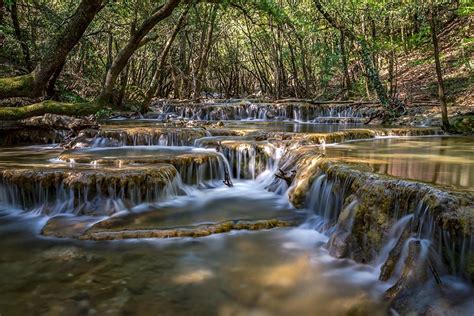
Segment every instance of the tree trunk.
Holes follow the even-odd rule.
[[[343,71],[344,81],[344,87],[346,91],[346,96],[350,96],[351,87],[351,83],[348,69],[347,60],[347,56],[345,48],[345,37],[343,32],[341,30],[340,35],[340,41],[341,59]]]
[[[126,90],[129,78],[129,75],[131,66],[132,65],[128,64],[127,65],[124,72],[121,74],[120,83],[120,89],[117,96],[117,100],[115,105],[118,107],[122,107],[123,101],[125,98]]]
[[[4,10],[4,0],[0,0],[0,25],[3,25],[4,21],[4,15],[5,11]],[[4,45],[3,44],[5,37],[3,33],[4,32],[0,32],[0,45]]]
[[[18,107],[0,107],[0,120],[18,120],[30,117],[43,115],[47,113],[72,116],[82,116],[96,113],[100,109],[100,105],[96,103],[67,103],[50,100],[47,100],[42,102],[26,106]]]
[[[22,49],[24,61],[27,69],[31,72],[33,68],[32,67],[30,56],[29,48],[24,39],[22,35],[21,29],[18,18],[18,10],[17,1],[13,0],[11,4],[11,8],[10,11],[14,29],[15,35]]]
[[[437,79],[438,89],[438,94],[439,100],[441,107],[442,117],[443,129],[447,131],[450,127],[447,110],[447,106],[446,102],[444,85],[439,54],[439,49],[438,42],[436,25],[437,15],[437,10],[433,4],[433,1],[430,1],[430,15],[429,22],[430,20],[431,33],[433,45],[433,49],[435,61]]]
[[[357,43],[361,57],[362,62],[364,66],[367,77],[372,86],[376,92],[378,98],[381,104],[391,113],[393,112],[391,109],[391,103],[386,90],[380,79],[379,73],[375,66],[373,62],[373,57],[371,52],[369,49],[365,40],[357,36],[352,31],[342,24],[337,22],[324,8],[319,0],[314,0],[314,3],[319,12],[320,12],[330,25],[337,29],[341,32],[347,37]],[[397,100],[394,100],[397,105],[401,105],[401,102]]]
[[[60,67],[57,68],[57,69],[49,81],[46,90],[46,94],[49,99],[57,99],[58,96],[55,90],[55,85],[65,64],[64,62]]]
[[[114,39],[113,35],[112,28],[110,25],[109,27],[108,41],[107,50],[106,69],[107,70],[111,67],[113,56],[113,43]],[[103,83],[101,84],[105,84],[105,78],[106,80],[105,76],[103,79]]]
[[[8,78],[0,78],[0,98],[15,97],[37,97],[43,95],[50,79],[58,68],[64,63],[69,53],[79,41],[90,23],[103,6],[101,0],[82,0],[75,12],[61,33],[49,46],[41,60],[33,71],[26,75]]]
[[[204,72],[207,67],[209,53],[212,45],[212,38],[214,30],[217,13],[218,5],[213,5],[209,14],[209,24],[206,33],[206,35],[203,39],[202,52],[199,58],[197,67],[195,70],[193,81],[193,85],[192,98],[198,100],[200,96]]]
[[[111,66],[108,70],[103,88],[98,98],[98,101],[105,104],[110,103],[113,90],[119,75],[126,66],[130,58],[133,54],[140,46],[141,42],[144,38],[159,22],[168,17],[179,4],[182,0],[169,0],[163,5],[159,6],[151,16],[143,22],[139,28],[132,34],[126,45],[117,55],[114,59]]]
[[[148,107],[154,95],[156,95],[162,82],[163,78],[162,74],[164,69],[165,62],[172,45],[176,37],[183,25],[187,14],[190,7],[187,7],[184,12],[180,16],[176,25],[171,35],[166,42],[158,58],[158,63],[155,71],[153,75],[152,82],[146,94],[146,96],[142,106],[142,112],[143,114],[148,111]]]
[[[4,0],[0,0],[0,23],[3,23],[4,11]]]

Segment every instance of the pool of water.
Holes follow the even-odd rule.
[[[33,313],[74,315],[85,314],[217,314],[222,315],[255,313],[262,314],[320,314],[345,315],[350,311],[362,309],[371,314],[386,315],[386,306],[377,300],[383,287],[370,267],[332,259],[321,246],[327,238],[313,230],[291,229],[279,229],[262,232],[237,232],[196,239],[146,240],[126,242],[79,242],[37,237],[38,228],[44,222],[41,218],[19,217],[2,212],[0,216],[0,244],[2,251],[0,266],[2,273],[0,288],[0,310],[4,315]]]
[[[258,176],[256,180],[234,180],[233,187],[228,187],[219,180],[217,186],[201,188],[182,185],[186,194],[175,195],[156,202],[135,205],[126,211],[135,218],[119,229],[171,229],[243,220],[252,221],[275,219],[291,219],[303,224],[298,226],[256,231],[236,231],[199,238],[137,239],[96,242],[42,236],[41,231],[52,217],[30,213],[5,205],[0,205],[0,315],[46,314],[51,315],[155,315],[194,314],[199,315],[390,315],[388,304],[381,297],[390,284],[378,280],[378,268],[331,257],[325,247],[329,237],[318,232],[310,223],[313,214],[307,210],[296,210],[288,201],[287,196],[266,191],[264,178]],[[361,160],[372,165],[375,171],[408,178],[469,188],[473,188],[473,138],[439,138],[387,139],[349,143],[325,147],[327,154],[349,160]],[[0,152],[0,168],[27,168],[65,166],[69,168],[84,168],[89,163],[71,164],[57,159],[62,151],[53,146],[4,147]],[[186,147],[180,149],[155,146],[137,147],[86,149],[71,151],[88,160],[150,160],[192,153],[217,154],[213,151]],[[471,286],[459,281],[448,281],[453,294],[436,298],[438,306],[451,306],[453,312],[461,314],[474,310]],[[317,132],[328,128],[309,124],[273,123],[236,122],[235,127],[257,128],[264,125],[277,130]],[[68,213],[65,229],[84,223],[91,224],[116,217],[121,213],[109,217],[77,216]]]
[[[348,129],[361,128],[367,128],[366,125],[354,123],[340,124],[332,123],[322,124],[307,122],[309,123],[301,123],[293,121],[274,121],[252,120],[243,120],[241,121],[222,121],[225,128],[247,130],[262,130],[280,132],[311,133],[327,133],[340,131]],[[165,127],[161,120],[149,119],[143,119],[139,120],[131,119],[124,119],[122,120],[111,120],[104,122],[103,126],[106,128],[147,127]]]
[[[324,149],[328,156],[350,161],[361,162],[368,164],[378,173],[386,174],[402,178],[417,180],[430,183],[449,185],[470,190],[474,189],[474,137],[448,137],[418,137],[396,138],[387,138],[365,141],[356,141],[327,147]]]

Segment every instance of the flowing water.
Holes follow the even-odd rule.
[[[0,153],[0,172],[4,172],[0,184],[0,282],[0,315],[44,314],[49,315],[171,315],[182,314],[205,315],[390,315],[390,308],[381,295],[394,283],[393,279],[380,281],[380,274],[387,257],[415,215],[401,213],[385,245],[370,264],[359,264],[349,259],[337,259],[331,255],[331,237],[335,231],[349,233],[352,228],[357,199],[343,209],[345,193],[335,194],[332,185],[347,186],[330,182],[322,175],[314,181],[304,209],[294,209],[285,192],[288,187],[282,183],[269,190],[283,153],[279,145],[236,137],[218,139],[220,148],[215,149],[215,136],[205,134],[192,141],[174,137],[176,143],[124,144],[120,142],[65,151],[52,146],[3,147]],[[328,156],[359,159],[372,165],[375,171],[401,177],[471,188],[473,184],[472,139],[466,138],[377,139],[325,147]],[[118,231],[196,231],[223,223],[237,225],[242,222],[246,228],[214,233],[206,237],[148,238],[102,241],[72,239],[91,227],[110,237]],[[443,274],[447,295],[433,294],[440,309],[466,315],[474,309],[473,291],[469,283],[458,276]],[[301,124],[293,122],[239,122],[229,124],[228,129],[262,129],[289,132],[330,132],[345,129],[347,125],[317,124]],[[405,241],[399,263],[407,256],[409,243],[421,240],[422,261],[430,247],[427,235],[421,233]],[[248,225],[277,220],[290,226],[255,231]],[[255,118],[266,118],[261,110],[244,107]],[[144,126],[160,126],[155,120],[138,122]],[[114,128],[130,126],[131,121],[115,122]],[[395,276],[400,275],[402,267],[397,266]]]

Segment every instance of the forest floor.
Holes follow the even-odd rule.
[[[462,106],[474,106],[474,57],[474,17],[469,16],[467,17],[457,18],[450,23],[440,32],[439,37],[441,60],[445,86],[447,96],[449,105]],[[431,40],[420,45],[418,49],[414,50],[402,57],[397,70],[397,88],[401,99],[407,101],[408,104],[427,103],[438,103],[437,86],[435,71],[434,60]]]
[[[412,48],[398,56],[396,68],[396,86],[399,98],[405,102],[409,107],[408,113],[397,120],[396,125],[423,125],[426,117],[430,121],[429,125],[439,125],[440,115],[437,91],[437,86],[432,49],[432,44],[429,37],[424,36],[417,48]],[[452,117],[474,112],[474,40],[474,16],[456,18],[440,31],[439,39],[441,52],[441,60],[449,108],[448,113]],[[42,99],[12,98],[10,99],[0,100],[0,107],[15,107],[29,105],[42,101]],[[13,75],[11,66],[7,67],[0,62],[0,76],[6,76]],[[63,86],[72,86],[68,81],[74,81],[74,76],[64,72],[61,79],[67,83]],[[387,79],[386,69],[381,69],[382,78]],[[61,101],[71,101],[66,97],[60,96]],[[360,100],[365,98],[355,96],[354,99]],[[374,110],[373,104],[371,109],[368,105],[367,110]],[[75,89],[82,90],[82,84]],[[72,94],[66,90],[65,94]],[[81,91],[75,91],[82,95]],[[56,114],[68,114],[60,112]]]

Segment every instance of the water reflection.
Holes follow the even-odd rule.
[[[367,126],[361,124],[353,123],[340,124],[334,123],[328,123],[324,124],[307,122],[308,123],[303,123],[291,121],[274,121],[252,120],[245,120],[241,121],[222,121],[225,128],[234,129],[264,130],[268,131],[283,132],[308,133],[326,133],[340,131],[348,129],[361,128],[366,128]],[[166,126],[161,120],[147,119],[139,120],[128,119],[117,121],[112,120],[104,122],[103,127],[107,129],[113,129],[129,127],[153,127],[162,128]]]
[[[324,148],[328,156],[350,161],[361,162],[371,165],[375,172],[392,175],[397,177],[418,180],[426,182],[447,185],[452,185],[462,188],[470,189],[474,188],[474,138],[470,137],[420,137],[416,138],[391,138],[366,141],[358,141]]]

